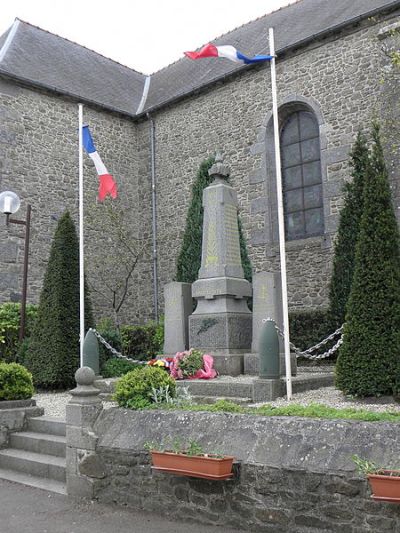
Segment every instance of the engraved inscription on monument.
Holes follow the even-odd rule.
[[[241,265],[240,248],[238,233],[237,208],[233,205],[225,204],[224,209],[226,245],[226,264],[237,265]]]

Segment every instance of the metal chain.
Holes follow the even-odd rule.
[[[304,351],[302,351],[290,342],[290,347],[295,353],[297,358],[300,357],[304,357],[312,360],[316,360],[326,358],[330,356],[342,345],[343,341],[343,335],[342,333],[344,325],[343,325],[334,332],[320,342]],[[340,332],[342,334],[335,345],[325,352],[321,354],[312,355],[312,351],[313,352],[318,349],[337,336]],[[273,319],[269,318],[263,320],[264,323],[269,321],[274,322],[276,331],[281,338],[284,338],[284,334],[277,325]]]
[[[126,360],[133,363],[139,364],[143,364],[143,365],[147,364],[147,361],[137,360],[135,360],[126,356],[119,352],[108,343],[100,334],[96,329],[92,328],[89,329],[94,333],[97,338],[115,357]]]

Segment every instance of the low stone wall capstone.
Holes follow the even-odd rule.
[[[338,420],[324,420],[289,417],[268,417],[221,413],[170,411],[133,411],[117,408],[99,411],[84,432],[95,437],[95,446],[90,450],[78,450],[73,461],[69,461],[69,468],[74,478],[74,487],[79,486],[79,480],[91,485],[91,496],[103,502],[114,502],[180,519],[223,526],[234,526],[248,531],[295,532],[339,531],[343,533],[361,533],[400,530],[400,506],[374,502],[370,497],[367,481],[356,472],[350,455],[355,454],[366,457],[382,465],[397,464],[400,453],[400,426],[390,423],[373,423]],[[184,442],[196,439],[206,451],[234,455],[239,462],[233,480],[215,481],[181,477],[152,471],[148,455],[143,449],[146,441],[164,441],[178,437]]]

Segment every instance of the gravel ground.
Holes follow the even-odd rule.
[[[294,394],[290,403],[305,405],[312,403],[318,403],[337,408],[350,408],[367,409],[373,411],[393,411],[400,412],[400,404],[395,402],[392,397],[385,397],[369,399],[355,399],[347,398],[339,391],[333,387],[326,387],[305,392]],[[65,418],[65,406],[70,398],[69,392],[63,392],[45,393],[41,392],[33,396],[38,405],[44,408],[46,416],[61,418]],[[268,403],[275,406],[283,406],[289,404],[285,398],[281,398],[273,402]],[[103,402],[104,408],[109,408],[116,405],[114,402]],[[263,404],[253,404],[259,406]]]

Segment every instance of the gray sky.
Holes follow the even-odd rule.
[[[6,31],[16,17],[85,46],[119,62],[147,74],[151,73],[179,59],[185,50],[193,50],[234,28],[290,3],[295,0],[216,0],[202,0],[197,2],[190,0],[115,0],[105,3],[103,8],[101,1],[82,0],[2,0],[1,7],[0,34]],[[246,53],[245,48],[241,52]]]

